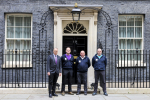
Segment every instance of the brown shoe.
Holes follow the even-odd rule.
[[[73,95],[75,94],[71,92],[67,92],[69,93],[68,94]]]
[[[63,96],[65,96],[65,92],[63,90],[62,95]]]

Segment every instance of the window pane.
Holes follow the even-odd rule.
[[[142,37],[142,27],[135,27],[135,37]]]
[[[19,57],[19,53],[17,56],[17,61],[26,61],[22,64],[24,64],[24,67],[27,65],[25,64],[30,62],[26,62],[29,61],[29,51],[23,51],[21,52],[20,53],[20,60]],[[30,55],[30,59],[31,61],[31,57]]]
[[[23,17],[19,16],[16,16],[15,19],[15,26],[22,26],[23,21]]]
[[[124,54],[126,54],[126,50],[119,50],[119,60],[125,61],[123,60],[128,59],[125,57],[128,57]],[[123,63],[122,63],[123,66],[125,64]],[[121,63],[120,65],[121,67]]]
[[[126,26],[126,17],[124,16],[119,16],[119,26]]]
[[[21,59],[22,61],[29,61],[29,51],[23,51],[23,53],[22,53],[22,59]],[[30,61],[31,61],[31,56],[30,56]],[[28,62],[28,63],[30,63]],[[27,62],[26,62],[27,63]],[[25,66],[25,65],[24,66]]]
[[[119,37],[126,37],[126,27],[119,27]]]
[[[24,31],[23,38],[31,38],[31,28],[30,27],[26,27],[22,29],[24,30],[23,33]]]
[[[128,61],[131,60],[133,57],[132,52],[134,51],[130,50],[127,50],[127,54],[129,54],[127,56],[128,64],[132,62]]]
[[[15,38],[22,38],[22,27],[16,27],[15,30]]]
[[[133,57],[132,61],[133,60],[136,65],[137,61],[140,60],[142,56],[141,54],[141,50],[138,50],[138,53],[135,49],[133,52],[134,53]],[[138,59],[138,60],[137,60],[137,59]]]
[[[26,49],[30,49],[31,51],[31,41],[29,40],[27,41],[26,42]]]
[[[127,16],[127,26],[134,26],[134,16]]]
[[[12,14],[11,16],[7,16],[7,26],[14,26],[14,16]]]
[[[8,62],[9,61],[14,61],[14,56],[12,56],[13,52],[12,50],[8,51],[7,52],[7,56],[5,56]],[[9,62],[8,67],[9,67],[13,66],[11,65],[12,63],[11,64]]]
[[[23,50],[27,50],[31,49],[31,40],[22,40],[21,43],[21,49]]]
[[[130,60],[133,60],[134,54],[134,50],[129,50],[128,53],[129,51],[129,55],[128,55]],[[134,62],[129,62],[132,64]]]
[[[135,49],[138,49],[136,48],[141,49],[141,45],[142,41],[143,40],[137,39],[135,40],[134,41],[135,45]]]
[[[31,49],[31,40],[23,40],[21,46],[22,44],[22,48],[23,50],[27,50]]]
[[[135,16],[135,26],[142,26],[142,16]]]
[[[31,26],[31,17],[24,17],[24,26]]]
[[[134,37],[134,27],[127,27],[127,37]]]
[[[15,43],[15,49],[20,50],[18,49],[22,49],[20,47],[21,41],[20,40],[16,40]]]
[[[133,39],[128,39],[127,42],[127,49],[133,49]]]
[[[141,50],[137,50],[139,51],[137,53],[136,50],[128,50],[128,60],[132,60],[132,62],[129,61],[128,63],[130,63],[135,66],[137,62],[137,58],[139,61],[141,58],[140,59],[141,55]]]
[[[124,39],[120,39],[119,42],[119,49],[126,49],[126,43]]]
[[[138,50],[138,52],[135,50],[129,50],[128,53],[129,51],[128,55],[129,53],[128,58],[128,60],[132,60],[132,62],[128,62],[135,66],[137,62],[137,59],[140,60],[142,55],[141,54],[141,50]]]
[[[14,38],[14,28],[12,27],[7,27],[7,38]]]
[[[14,49],[14,40],[7,40],[7,50],[9,50],[10,48],[10,50]]]

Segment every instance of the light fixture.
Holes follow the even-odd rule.
[[[80,19],[80,15],[81,11],[78,7],[76,2],[74,7],[76,7],[72,9],[71,14],[72,12],[72,17],[73,21],[79,21]]]

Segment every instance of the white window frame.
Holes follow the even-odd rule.
[[[8,53],[6,52],[10,50],[7,50],[7,40],[30,40],[31,41],[31,45],[30,49],[31,47],[30,54],[32,54],[32,29],[33,24],[32,21],[33,23],[33,18],[32,14],[21,14],[17,13],[19,14],[6,14],[5,17],[5,46],[4,50],[5,48],[4,53],[4,54]],[[7,16],[9,15],[15,15],[13,16],[19,15],[24,16],[28,15],[26,16],[31,16],[31,35],[30,33],[31,37],[30,35],[31,38],[11,38],[7,38]],[[15,68],[17,63],[17,66],[21,65],[19,66],[21,67],[32,67],[32,55],[29,56],[31,56],[30,59],[31,57],[30,62],[28,61],[6,61],[6,66],[5,63],[2,65],[2,68],[10,68],[8,67],[12,68]],[[5,57],[4,55],[3,61],[5,62]],[[14,31],[14,37],[15,37],[15,29]],[[15,52],[15,48],[14,47],[13,52]],[[20,50],[20,52],[23,52],[23,50]],[[12,27],[17,27],[15,25]],[[15,23],[15,19],[14,17],[14,21]],[[10,51],[12,51],[11,49]],[[18,49],[17,51],[19,51]],[[28,49],[27,51],[29,51]],[[12,64],[13,62],[13,66]],[[11,66],[13,67],[10,67]]]
[[[127,49],[127,39],[133,39],[131,40],[141,39],[141,43],[142,41],[141,45],[141,49],[137,49],[142,51],[140,52],[143,53],[144,43],[144,37],[143,39],[144,35],[144,16],[142,15],[118,15],[118,48],[119,52],[121,50],[127,50],[125,51],[129,50],[127,51],[132,50],[137,50],[135,49]],[[135,17],[134,18],[134,26],[127,26],[127,19],[126,22],[126,26],[120,26],[119,23],[119,16],[140,16],[142,17],[142,36],[141,38],[136,38],[135,35],[135,27],[141,27],[141,26],[135,26]],[[122,68],[123,67],[128,67],[126,66],[130,67],[135,66],[137,64],[139,67],[141,62],[141,67],[142,65],[145,66],[145,62],[144,64],[142,58],[143,58],[141,55],[141,61],[135,61],[135,63],[133,63],[133,61],[128,59],[128,62],[127,61],[126,59],[121,61],[120,59],[119,62],[119,66],[118,65],[117,63],[117,67],[119,67],[120,67],[121,65],[122,62]],[[134,37],[130,38],[131,37],[127,37],[127,27],[134,27]],[[119,28],[122,27],[126,27],[126,37],[119,37]],[[126,43],[126,49],[119,49],[119,41],[120,39],[124,39]],[[128,65],[126,64],[128,63]],[[125,63],[125,66],[124,65]]]

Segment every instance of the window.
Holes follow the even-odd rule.
[[[72,22],[74,23],[70,22],[72,23],[67,24],[63,31],[64,34],[87,34],[86,28],[83,26],[84,25],[77,22]]]
[[[138,60],[136,59],[140,60],[141,59],[141,55],[140,54],[142,53],[143,45],[143,16],[141,15],[119,15],[119,32],[118,36],[119,46],[118,45],[119,51],[119,55],[120,53],[119,59],[125,60],[129,59],[127,60]],[[126,54],[130,54],[130,57],[129,55],[127,59],[127,55],[124,56],[124,53]],[[138,55],[136,55],[136,51],[138,48]]]
[[[32,53],[31,52],[32,40],[31,36],[32,30],[32,21],[31,23],[32,18],[31,14],[6,14],[5,19],[5,55],[7,52],[7,55],[5,59],[8,61],[29,61],[29,55],[26,54]],[[17,53],[18,55],[16,56],[12,56],[12,54],[15,54],[15,49],[17,49]],[[20,54],[20,60],[19,58],[19,52]],[[24,56],[25,55],[27,56]]]

